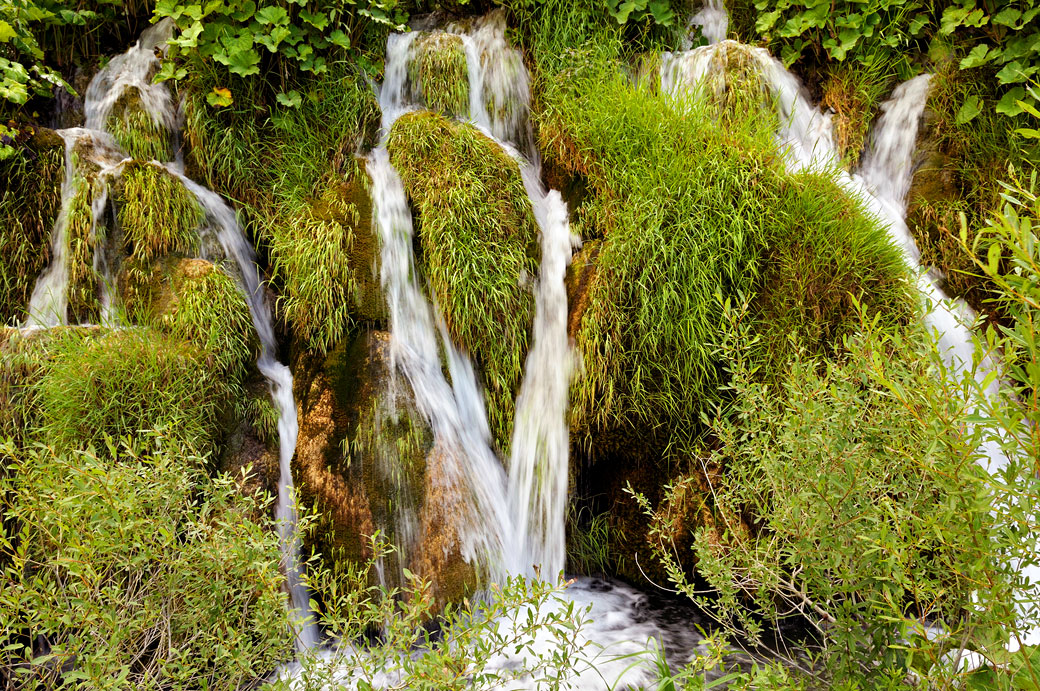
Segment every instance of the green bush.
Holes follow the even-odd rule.
[[[1002,556],[1003,548],[1036,538],[1005,535],[993,510],[996,488],[978,461],[984,430],[966,424],[973,411],[971,384],[945,374],[940,358],[930,347],[885,334],[874,321],[864,321],[862,334],[847,341],[848,353],[835,363],[798,356],[780,390],[756,381],[748,345],[754,339],[736,312],[723,344],[734,398],[732,408],[716,416],[711,426],[718,443],[702,465],[723,470],[709,485],[714,524],[697,529],[693,550],[698,572],[716,593],[706,600],[685,577],[673,551],[667,549],[665,516],[650,509],[658,554],[681,589],[709,608],[715,618],[756,644],[765,628],[780,626],[785,619],[808,621],[822,650],[812,674],[824,677],[830,687],[911,688],[907,675],[917,674],[937,684],[954,673],[939,662],[957,644],[988,654],[1001,650],[1014,621],[1015,568]],[[943,637],[926,636],[926,624],[944,631]]]
[[[221,415],[228,403],[229,389],[227,380],[207,360],[208,353],[194,346],[147,329],[78,334],[54,342],[50,363],[36,388],[35,402],[39,412],[39,439],[63,451],[101,444],[105,437],[120,439],[125,436],[134,436],[144,430],[161,430],[166,444],[199,452],[209,451],[217,439]]]
[[[514,400],[522,378],[533,314],[533,295],[521,281],[537,272],[538,228],[516,163],[506,152],[469,125],[453,123],[435,113],[423,112],[403,115],[390,131],[387,148],[416,210],[424,274],[454,342],[469,351],[482,369],[487,390],[490,427],[503,449],[507,447],[511,432]]]
[[[58,452],[40,447],[19,451],[5,445],[2,452],[16,459],[0,477],[0,505],[7,530],[0,538],[0,567],[4,584],[0,607],[0,686],[22,689],[162,689],[179,688],[236,689],[259,681],[293,652],[276,533],[264,516],[269,500],[242,496],[235,478],[208,478],[201,470],[206,460],[177,449],[142,452],[108,438],[96,439],[108,452]],[[142,434],[139,448],[156,444]]]

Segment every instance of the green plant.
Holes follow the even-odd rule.
[[[144,107],[138,90],[134,87],[125,89],[113,105],[106,122],[106,129],[128,156],[139,161],[171,161],[174,156],[173,146],[171,134],[164,125],[157,123]]]
[[[100,445],[105,436],[120,440],[125,435],[134,436],[143,430],[161,430],[168,443],[201,453],[211,450],[217,439],[221,415],[228,404],[229,387],[224,375],[207,363],[207,353],[194,346],[145,328],[97,334],[87,331],[54,341],[49,364],[35,389],[34,402],[38,407],[38,438],[61,451]]]
[[[328,71],[328,60],[337,60],[357,45],[365,29],[372,25],[388,28],[401,29],[406,16],[398,6],[398,0],[340,0],[330,3],[313,3],[278,0],[258,4],[250,0],[236,0],[230,3],[206,3],[161,0],[156,4],[154,19],[170,18],[176,25],[176,35],[169,42],[174,49],[171,58],[179,52],[193,51],[204,60],[212,60],[226,67],[231,76],[248,77],[260,74],[263,55],[272,55],[282,82],[278,85],[277,102],[286,107],[299,107],[303,97],[298,90],[289,88],[288,72],[295,71],[319,75]],[[231,91],[225,87],[216,86],[205,96],[211,106],[226,107],[234,101]],[[164,65],[158,76],[159,80],[186,77],[187,70],[170,59]]]
[[[0,534],[0,567],[4,585],[0,608],[0,685],[27,691],[60,687],[74,689],[159,689],[180,688],[235,689],[257,682],[293,651],[277,539],[267,514],[270,497],[242,495],[236,477],[208,478],[202,469],[207,461],[159,434],[143,433],[133,444],[96,436],[100,449],[60,452],[37,445],[20,451],[4,441],[0,453],[13,459],[0,476],[0,508],[4,516],[4,532]]]
[[[451,118],[462,118],[469,115],[469,86],[466,56],[461,36],[442,32],[434,32],[421,35],[414,43],[414,56],[408,66],[411,82],[419,86],[427,108]]]
[[[196,199],[179,180],[159,166],[137,162],[127,164],[116,191],[118,215],[129,255],[147,261],[158,259],[172,253],[192,254],[199,244],[198,230],[204,215]]]
[[[653,523],[650,535],[659,537],[657,552],[679,589],[711,608],[722,624],[757,643],[766,621],[775,626],[789,617],[807,621],[815,630],[822,653],[813,672],[833,686],[864,684],[906,689],[909,673],[941,686],[958,673],[943,661],[958,646],[997,656],[1016,627],[1017,565],[1006,557],[1022,549],[1035,550],[1035,537],[1004,529],[1000,495],[1006,491],[979,466],[982,442],[989,433],[967,422],[974,414],[975,379],[950,374],[922,334],[910,333],[912,341],[865,318],[860,335],[846,340],[847,354],[834,363],[798,356],[779,391],[757,381],[748,345],[753,341],[742,310],[731,310],[732,327],[722,337],[734,400],[729,410],[719,409],[711,425],[718,444],[703,463],[725,470],[711,488],[715,524],[697,530],[693,549],[698,572],[716,592],[710,600],[701,597],[683,574],[659,512],[641,500]],[[928,635],[926,625],[944,635]]]
[[[533,311],[533,297],[522,281],[537,272],[537,225],[515,161],[501,148],[469,125],[454,123],[435,113],[424,112],[402,115],[391,131],[386,146],[418,214],[418,233],[425,276],[454,342],[471,352],[482,369],[487,390],[490,427],[504,450],[511,435],[514,398],[522,378]]]

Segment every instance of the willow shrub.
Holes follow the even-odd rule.
[[[423,272],[455,343],[471,351],[483,371],[489,402],[489,421],[499,443],[506,447],[512,427],[513,403],[522,378],[534,308],[533,297],[523,280],[537,273],[538,232],[532,208],[521,179],[518,165],[505,151],[470,125],[454,123],[430,111],[401,116],[390,132],[387,147],[417,213]]]
[[[986,426],[968,423],[976,415],[975,380],[949,373],[923,333],[913,332],[911,341],[885,331],[866,319],[861,334],[846,341],[848,352],[836,361],[824,362],[803,354],[794,360],[782,387],[772,387],[758,380],[749,357],[754,338],[737,317],[722,340],[734,403],[711,421],[718,446],[703,458],[704,466],[723,470],[709,485],[713,523],[696,531],[691,555],[677,555],[669,548],[667,516],[641,500],[652,520],[651,540],[679,589],[704,604],[726,627],[757,644],[764,630],[791,620],[807,622],[819,646],[819,657],[803,670],[837,688],[917,688],[908,680],[914,675],[945,685],[953,678],[952,662],[962,646],[998,660],[1015,625],[1016,569],[1007,556],[1035,550],[1035,537],[1007,527],[999,511],[1001,488],[982,467]],[[695,560],[697,570],[715,592],[707,599],[684,576],[680,561]]]
[[[143,434],[135,447],[106,438],[97,439],[105,454],[93,450],[60,452],[38,446],[20,450],[7,446],[2,452],[14,458],[0,479],[0,504],[6,532],[0,534],[0,576],[4,585],[0,602],[0,687],[23,689],[167,689],[174,688],[237,689],[259,682],[274,666],[291,655],[292,645],[276,531],[264,518],[270,499],[242,495],[233,477],[208,478],[201,470],[205,460],[180,447],[156,450],[161,444]]]
[[[621,44],[603,37],[562,55],[535,56],[548,72],[540,78],[539,136],[547,167],[579,180],[588,191],[576,209],[584,237],[603,237],[577,338],[586,373],[576,384],[573,414],[576,425],[584,429],[669,425],[677,431],[694,427],[703,408],[718,397],[723,378],[713,346],[724,323],[718,295],[758,294],[754,306],[763,338],[760,347],[765,374],[778,372],[791,350],[789,336],[794,332],[797,345],[826,355],[856,323],[853,297],[884,309],[892,322],[911,313],[902,260],[881,226],[825,174],[788,175],[773,142],[777,117],[752,80],[728,92],[721,105],[659,94],[656,75],[634,82],[620,70]]]

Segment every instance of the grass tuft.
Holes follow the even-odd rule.
[[[139,161],[147,161],[156,160],[162,162],[173,160],[173,145],[170,132],[162,125],[157,123],[143,106],[139,92],[134,86],[124,90],[113,106],[106,124],[107,129],[116,141],[129,157]]]
[[[467,62],[462,38],[457,35],[441,32],[432,32],[418,37],[413,46],[414,56],[408,67],[409,77],[413,85],[419,86],[425,106],[448,117],[463,118],[469,113],[469,90]]]
[[[161,167],[143,163],[132,163],[127,165],[116,192],[118,203],[118,218],[123,231],[127,254],[149,261],[173,253],[190,254],[196,251],[198,244],[197,230],[205,215],[197,201],[181,182]]]
[[[391,130],[387,148],[417,212],[419,240],[426,280],[443,314],[453,341],[471,352],[482,369],[486,385],[491,428],[503,450],[507,447],[512,427],[514,399],[522,377],[533,313],[533,297],[522,281],[536,272],[538,230],[515,160],[470,125],[454,123],[430,111],[403,115]]]

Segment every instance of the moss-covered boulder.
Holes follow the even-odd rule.
[[[522,377],[533,313],[533,295],[524,280],[535,274],[538,264],[538,229],[516,162],[498,146],[468,124],[455,123],[429,111],[403,115],[394,125],[387,142],[391,160],[399,171],[416,213],[422,272],[441,311],[454,342],[470,352],[483,372],[492,433],[505,450],[512,429],[513,403]]]
[[[384,559],[383,576],[392,583],[399,582],[402,566],[432,581],[434,594],[442,604],[467,594],[474,586],[474,570],[463,560],[457,533],[458,501],[444,470],[445,455],[432,445],[432,434],[414,409],[406,383],[392,375],[388,333],[368,331],[338,344],[325,357],[301,348],[294,353],[293,367],[300,428],[293,472],[303,506],[317,513],[316,527],[305,538],[305,549],[319,551],[335,571],[349,564],[364,564],[370,557],[370,538],[378,531],[398,548]]]
[[[412,48],[412,57],[408,67],[408,74],[413,89],[428,109],[453,118],[462,118],[468,116],[470,95],[466,54],[461,36],[443,32],[424,33],[416,38]]]
[[[50,235],[61,206],[61,192],[65,163],[65,142],[52,130],[41,129],[36,131],[17,155],[0,162],[0,325],[21,323],[27,315],[29,301],[36,279],[50,260]]]
[[[372,210],[363,158],[354,158],[347,164],[346,174],[328,173],[319,180],[312,195],[299,205],[292,216],[279,214],[272,217],[271,223],[280,224],[280,228],[271,228],[271,253],[275,277],[281,284],[284,315],[297,338],[304,339],[312,350],[323,354],[343,338],[356,321],[382,322],[385,318],[385,304],[378,276],[379,247],[371,227]]]
[[[141,161],[157,160],[161,162],[173,160],[174,154],[174,139],[172,133],[145,109],[140,93],[136,87],[127,87],[113,105],[106,122],[106,129],[129,157]]]
[[[198,229],[204,217],[203,211],[196,199],[179,180],[162,167],[145,163],[134,162],[126,165],[113,191],[120,227],[123,231],[124,254],[149,261],[174,253],[192,254],[199,245]]]

